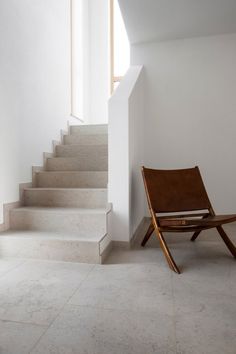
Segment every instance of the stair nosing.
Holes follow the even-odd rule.
[[[39,212],[37,213],[44,212],[54,213],[77,214],[84,215],[88,214],[97,215],[102,215],[106,214],[110,212],[110,206],[103,208],[81,208],[61,207],[41,206],[20,206],[22,207],[15,208],[10,211],[10,213],[15,212]]]
[[[81,236],[78,234],[76,235],[72,234],[67,236],[64,233],[48,231],[46,236],[45,231],[33,230],[17,230],[12,229],[2,232],[0,237],[4,238],[5,237],[17,238],[26,239],[35,239],[54,240],[69,241],[90,242],[94,242],[99,243],[109,234],[106,232],[98,232],[95,234],[92,233],[92,237],[99,237],[99,240],[89,237],[88,236],[87,240],[85,235]],[[31,233],[33,235],[27,235],[27,233]]]
[[[83,172],[90,173],[104,173],[109,171],[107,170],[95,170],[97,171],[91,170],[73,170],[69,171],[67,170],[51,171],[45,170],[43,171],[37,171],[36,173],[40,174],[41,173],[46,173],[44,172],[49,173],[79,173]]]
[[[70,147],[75,146],[84,147],[82,146],[91,148],[96,147],[108,147],[108,143],[105,144],[92,144],[94,145],[88,144],[59,144],[55,146],[59,147],[57,146]]]
[[[24,188],[24,191],[29,191],[34,190],[38,191],[43,190],[60,190],[73,191],[77,190],[86,191],[107,191],[107,188],[96,188],[98,187],[92,188],[82,188],[74,187],[76,188],[56,187],[28,187]]]

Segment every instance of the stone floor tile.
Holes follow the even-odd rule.
[[[146,314],[129,311],[122,311],[101,309],[68,305],[41,339],[36,347],[31,354],[76,354],[149,354],[153,353],[158,354],[175,354],[174,329],[173,322],[170,316],[163,313]]]
[[[88,273],[94,266],[89,265],[57,262],[39,261],[28,261],[9,273],[4,277],[0,278],[0,319],[6,320],[17,321],[42,325],[48,325],[56,316],[60,310],[72,295],[86,277]]]
[[[16,322],[2,321],[0,319],[0,354],[28,354],[29,352],[37,342],[41,336],[45,331],[46,328],[41,326],[36,325],[26,324]]]
[[[25,260],[10,258],[0,258],[0,277],[4,275],[22,264],[23,262],[24,264]]]
[[[127,265],[116,265],[96,266],[70,300],[71,304],[86,306],[90,306],[109,309],[132,310],[132,311],[147,312],[159,311],[172,315],[173,311],[173,306],[171,286],[171,272],[167,267],[160,269],[158,265],[152,264],[129,264]]]

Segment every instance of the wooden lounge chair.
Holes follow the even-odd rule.
[[[212,228],[216,228],[232,255],[236,258],[236,248],[223,229],[221,225],[236,221],[236,214],[232,215],[216,215],[212,207],[202,180],[200,172],[198,167],[188,169],[172,170],[158,170],[142,167],[142,174],[149,207],[151,216],[151,222],[146,234],[142,242],[142,246],[144,246],[154,231],[160,242],[161,247],[163,251],[170,268],[177,273],[181,273],[175,262],[170,252],[163,235],[164,232],[194,232],[191,241],[195,241],[201,231]]]

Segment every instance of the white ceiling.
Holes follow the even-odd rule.
[[[232,33],[236,33],[236,0],[119,0],[120,6],[126,26],[129,38],[131,43],[136,43],[155,40],[161,41],[199,36],[203,36],[219,34]]]

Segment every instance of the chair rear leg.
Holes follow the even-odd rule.
[[[198,231],[194,233],[191,238],[191,241],[194,242],[197,238],[201,232],[202,231]]]
[[[170,268],[171,269],[175,272],[179,274],[180,274],[180,271],[174,260],[168,247],[162,233],[156,228],[155,227],[155,232],[160,242],[161,247],[168,263]]]
[[[154,230],[154,227],[152,222],[151,222],[145,235],[143,241],[142,241],[141,245],[143,248],[151,236]]]
[[[197,231],[192,235],[191,240],[193,243],[195,241],[201,232],[202,230],[198,231]],[[201,218],[203,219],[207,218],[209,215],[209,214],[205,215]]]
[[[227,247],[233,256],[236,258],[236,248],[232,242],[227,235],[222,227],[223,226],[219,226],[218,225],[217,230],[219,233],[221,237],[225,243]]]

